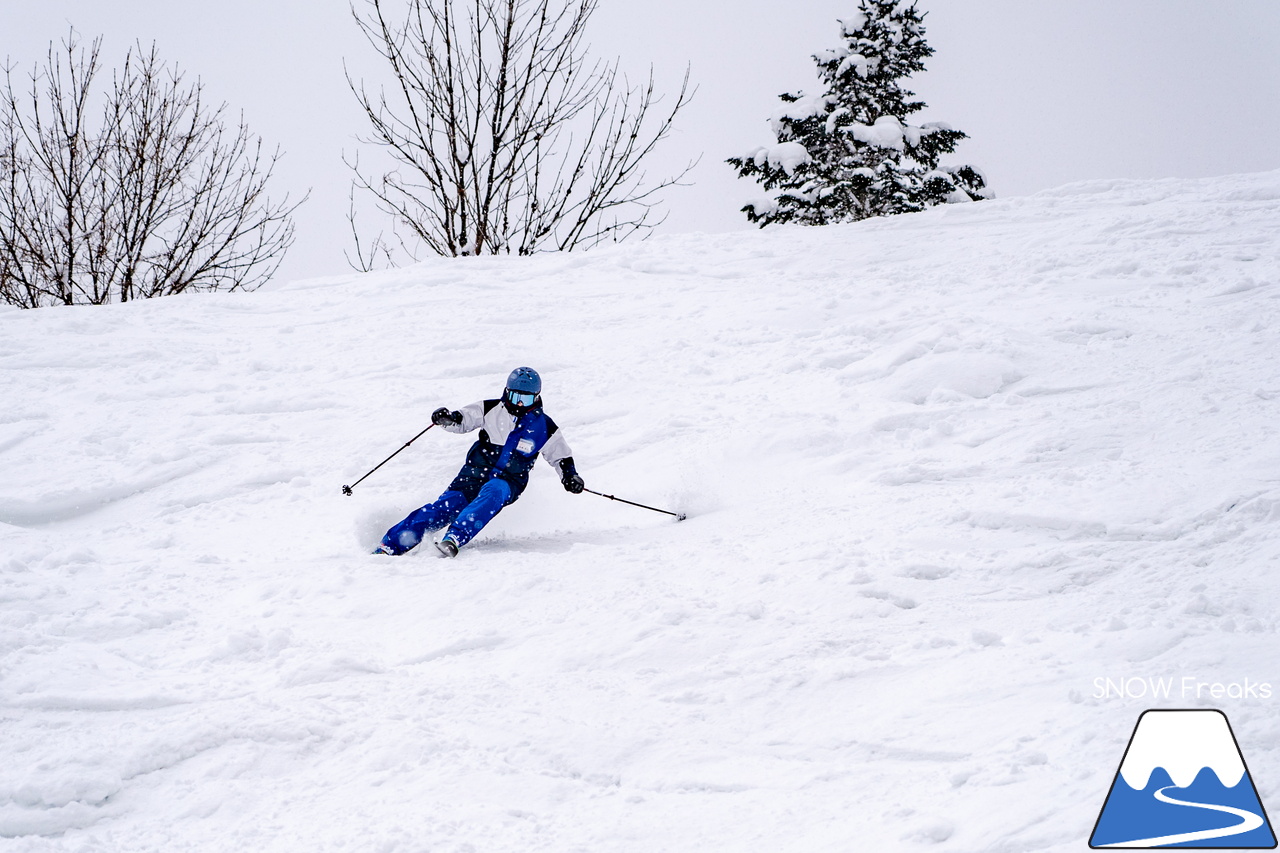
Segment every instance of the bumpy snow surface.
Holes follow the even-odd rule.
[[[1221,707],[1228,715],[1265,803],[1280,811],[1277,623],[1280,534],[1280,172],[1202,181],[1108,182],[846,226],[662,238],[579,255],[436,261],[389,273],[298,282],[250,294],[200,295],[117,306],[0,311],[0,851],[893,851],[1083,850],[1138,715],[1146,707]],[[569,496],[541,461],[524,496],[450,562],[428,545],[398,559],[368,554],[386,527],[443,490],[470,442],[434,429],[346,497],[339,491],[423,428],[432,409],[496,396],[509,369],[525,363],[542,371],[548,411],[564,429],[589,488],[689,514],[684,522],[589,495]],[[1274,685],[1272,697],[1099,698],[1094,680],[1157,677]]]

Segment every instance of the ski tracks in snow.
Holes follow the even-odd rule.
[[[1280,421],[1278,260],[1264,249],[1280,224],[1280,174],[1200,181],[1098,182],[1037,195],[832,228],[668,237],[581,255],[439,261],[389,273],[134,305],[0,313],[0,395],[18,403],[0,418],[0,752],[9,770],[0,789],[0,845],[19,850],[621,850],[1064,850],[1080,846],[1122,745],[1105,737],[1132,708],[1089,698],[1095,676],[1211,670],[1221,660],[1264,673],[1274,657],[1278,425]],[[591,488],[690,513],[682,524],[586,495],[569,496],[539,467],[526,494],[454,562],[417,552],[396,560],[364,554],[384,528],[441,491],[470,440],[433,432],[345,499],[337,491],[424,426],[431,409],[494,395],[510,367],[527,362],[544,373],[547,400]],[[1232,719],[1243,730],[1263,725],[1247,707]]]

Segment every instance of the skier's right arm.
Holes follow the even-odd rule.
[[[484,410],[481,401],[463,407],[459,410],[452,410],[442,407],[433,412],[432,423],[450,432],[462,434],[473,431],[483,425]]]

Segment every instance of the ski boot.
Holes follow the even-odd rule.
[[[447,558],[452,558],[458,555],[459,547],[454,539],[449,535],[447,535],[440,540],[441,541],[434,543],[441,556]]]

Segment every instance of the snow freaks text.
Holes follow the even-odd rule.
[[[1246,677],[1242,680],[1229,682],[1207,681],[1195,676],[1169,677],[1134,677],[1117,678],[1099,677],[1093,679],[1093,699],[1247,699],[1270,700],[1273,696],[1273,688],[1269,682],[1259,682]]]

